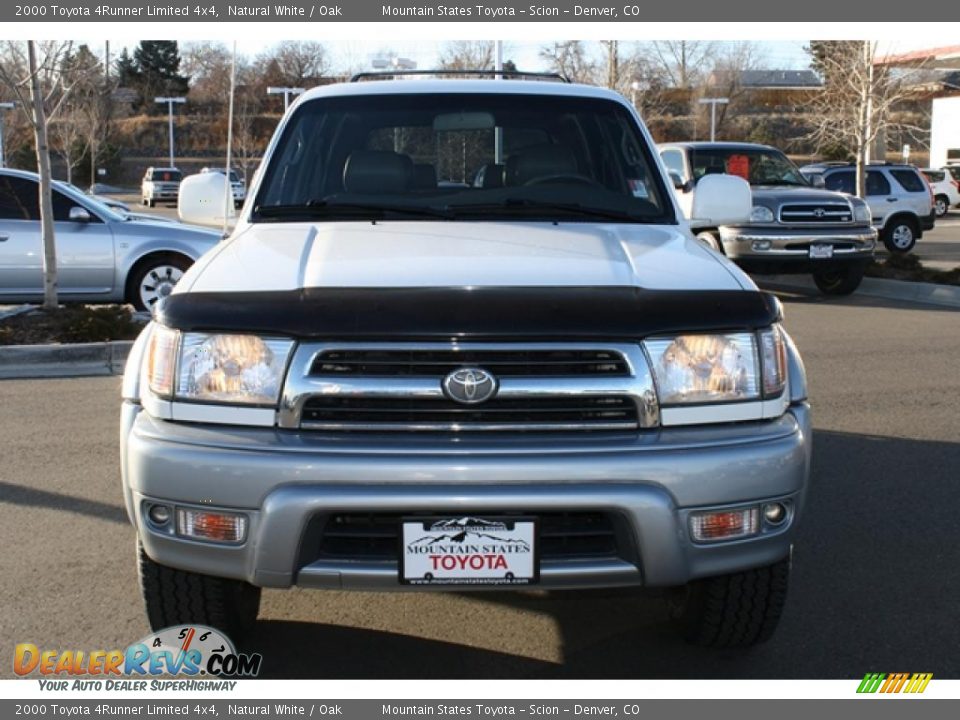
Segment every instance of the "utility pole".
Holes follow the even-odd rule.
[[[3,122],[3,111],[9,110],[15,108],[15,103],[11,102],[0,102],[0,168],[6,167],[5,160],[5,148],[3,140],[3,133],[4,129]]]
[[[711,119],[710,140],[711,142],[715,141],[716,121],[716,108],[718,104],[729,104],[729,98],[703,98],[699,100],[699,104],[709,104],[711,107]]]
[[[288,110],[290,97],[305,93],[305,88],[289,87],[281,87],[271,86],[267,88],[267,95],[277,95],[282,94],[284,97],[284,114]]]
[[[174,141],[173,118],[173,104],[183,104],[187,101],[185,97],[156,97],[155,102],[159,104],[167,104],[168,108],[169,147],[169,167],[174,169]]]

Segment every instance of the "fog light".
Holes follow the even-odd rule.
[[[150,505],[148,512],[148,517],[152,523],[158,526],[166,525],[171,520],[171,511],[170,507],[163,505]]]
[[[762,240],[760,241],[754,241],[752,244],[752,249],[755,251],[759,251],[761,252],[770,250],[772,245],[771,241],[767,240]]]
[[[220,542],[235,543],[241,542],[245,538],[246,522],[246,516],[237,514],[177,508],[177,534],[182,536],[196,539]]]
[[[714,541],[734,539],[756,534],[758,530],[759,518],[758,507],[726,511],[699,513],[690,516],[692,538],[697,541]]]
[[[780,503],[771,503],[763,506],[763,515],[766,522],[773,525],[778,525],[786,519],[787,513],[785,506]]]

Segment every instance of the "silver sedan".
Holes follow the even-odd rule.
[[[57,253],[59,295],[62,301],[103,302],[130,302],[139,310],[147,310],[169,293],[188,267],[222,238],[219,232],[168,222],[147,220],[120,214],[94,199],[64,184],[56,183],[52,191]],[[42,270],[43,256],[38,206],[38,174],[3,168],[0,172],[0,303],[36,302],[42,299],[43,289]]]

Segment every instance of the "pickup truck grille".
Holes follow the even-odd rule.
[[[352,398],[319,396],[307,400],[301,415],[301,427],[305,429],[341,431],[459,431],[507,431],[634,430],[638,428],[637,406],[630,398],[619,396],[519,399],[494,399],[476,406],[465,406],[443,398]]]
[[[314,362],[310,374],[342,376],[412,376],[441,377],[461,367],[481,367],[499,377],[535,376],[542,377],[605,376],[625,376],[630,373],[622,355],[608,350],[464,350],[452,349],[422,350],[418,349],[398,350],[381,349],[359,350],[349,349],[323,351]]]
[[[539,551],[542,560],[594,559],[620,557],[629,553],[620,537],[621,531],[615,517],[608,513],[596,512],[557,512],[539,513],[533,512],[523,516],[536,516],[539,520]],[[323,521],[319,536],[319,550],[317,559],[352,561],[398,561],[401,519],[412,516],[389,513],[343,513],[329,516]],[[504,513],[478,513],[478,515],[490,514],[502,517]]]
[[[659,424],[656,398],[648,367],[638,344],[602,343],[334,343],[317,342],[300,345],[291,363],[279,413],[279,427],[330,433],[399,432],[423,433],[570,432],[632,432]],[[483,370],[495,386],[487,398],[475,402],[456,397],[449,384],[458,370]]]
[[[849,223],[853,221],[853,213],[851,207],[845,203],[808,203],[804,204],[785,204],[780,207],[780,222],[788,224],[795,223],[809,224],[832,223]]]

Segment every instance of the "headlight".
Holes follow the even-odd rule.
[[[149,389],[159,397],[228,404],[255,405],[277,405],[288,358],[294,344],[290,339],[264,338],[255,335],[183,333],[157,324],[152,333],[146,361]]]
[[[262,338],[254,335],[219,334],[213,335],[186,333],[182,337],[177,385],[174,396],[184,399],[234,404],[275,405],[278,401],[287,359],[293,344],[291,340]]]
[[[770,223],[774,221],[774,215],[771,209],[764,206],[753,206],[750,217],[751,222],[760,223]]]
[[[858,222],[872,223],[872,214],[868,205],[856,203],[858,204],[854,204],[854,220]]]
[[[785,388],[787,368],[785,343],[778,325],[756,333],[745,333],[706,335],[684,335],[668,338],[649,339],[643,343],[649,357],[661,405],[684,405],[739,401],[752,401],[779,396]]]

